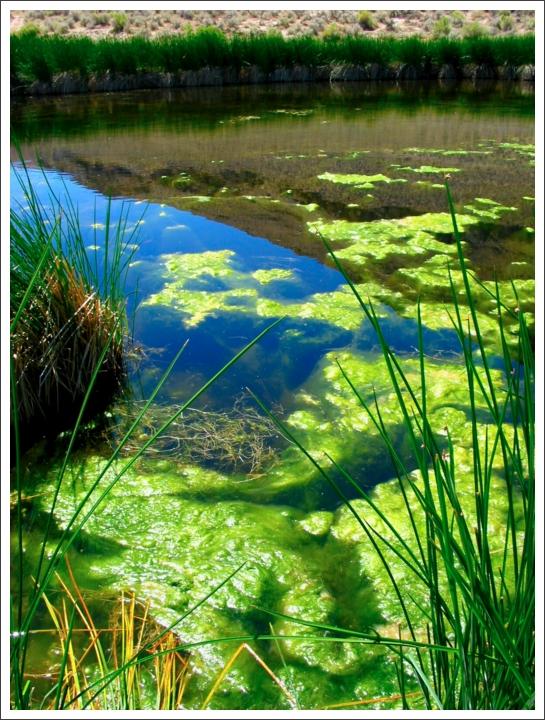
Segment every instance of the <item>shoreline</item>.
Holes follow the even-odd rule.
[[[279,67],[270,72],[265,72],[255,64],[239,69],[232,67],[204,67],[197,70],[184,70],[176,72],[143,72],[135,74],[105,73],[82,78],[78,73],[66,72],[58,74],[49,82],[35,81],[27,85],[17,85],[10,88],[10,96],[36,96],[103,93],[135,90],[248,85],[262,85],[292,83],[328,83],[359,81],[418,82],[434,81],[455,82],[461,80],[493,80],[535,83],[535,65],[512,66],[506,65],[500,66],[468,64],[458,68],[452,65],[441,65],[421,66],[408,64],[382,65],[372,63],[365,65],[348,65],[333,64],[314,67],[307,66]]]

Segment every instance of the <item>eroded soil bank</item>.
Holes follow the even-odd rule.
[[[424,81],[437,80],[451,82],[462,79],[479,80],[495,80],[535,82],[535,69],[533,65],[516,66],[466,65],[459,69],[449,65],[422,66],[406,64],[386,66],[374,63],[366,65],[325,65],[317,67],[297,66],[292,68],[280,67],[268,73],[256,66],[238,68],[207,67],[173,73],[155,72],[145,72],[132,75],[109,73],[82,78],[76,73],[60,73],[50,82],[36,81],[28,85],[12,85],[11,95],[56,95],[110,92],[149,89],[222,86],[227,85],[253,85],[283,83],[309,83],[363,81]]]

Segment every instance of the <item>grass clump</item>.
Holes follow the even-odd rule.
[[[357,13],[357,21],[360,26],[365,30],[372,31],[376,29],[377,25],[375,18],[373,13],[369,11],[364,10]]]
[[[165,631],[152,617],[149,603],[140,603],[133,593],[122,593],[109,614],[106,628],[97,628],[93,614],[80,589],[68,564],[69,583],[57,576],[61,592],[60,603],[44,593],[43,599],[53,625],[52,632],[57,637],[60,659],[58,670],[53,676],[50,672],[43,678],[53,686],[42,699],[39,710],[112,710],[119,709],[136,710],[146,707],[162,710],[174,710],[181,707],[189,677],[189,653],[180,651],[181,639],[171,630]],[[104,691],[96,692],[95,687],[104,684]],[[143,662],[135,663],[134,657],[140,657]]]
[[[49,190],[49,210],[45,210],[34,189],[30,175],[25,166],[15,174],[26,198],[27,206],[12,209],[10,226],[11,342],[17,397],[16,411],[24,445],[28,445],[43,433],[50,436],[72,425],[93,375],[100,365],[95,390],[87,408],[89,417],[105,408],[122,387],[126,373],[125,346],[127,327],[122,289],[131,253],[126,251],[133,235],[125,235],[127,218],[122,216],[116,226],[110,222],[109,207],[104,227],[105,259],[102,267],[89,259],[75,207]]]
[[[473,21],[465,24],[462,28],[461,33],[464,38],[478,38],[483,37],[489,34],[488,28],[477,21]]]
[[[128,17],[126,13],[122,12],[113,12],[112,15],[112,28],[114,33],[120,33],[124,31],[128,23]]]
[[[448,37],[451,33],[452,28],[448,16],[443,16],[434,23],[432,29],[432,37],[436,39],[439,38]]]
[[[503,32],[508,32],[512,31],[514,27],[514,23],[513,18],[510,11],[502,11],[498,19],[497,24],[498,29]]]

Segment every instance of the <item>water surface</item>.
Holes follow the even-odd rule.
[[[410,462],[410,451],[373,333],[341,274],[328,259],[320,234],[328,239],[364,297],[371,299],[381,319],[386,338],[416,378],[416,302],[421,299],[426,351],[429,358],[430,416],[438,428],[448,423],[464,458],[468,452],[463,373],[446,305],[449,297],[448,266],[456,263],[443,183],[449,174],[470,266],[484,282],[497,278],[508,302],[515,304],[509,281],[515,278],[523,307],[531,312],[533,300],[533,96],[518,87],[393,87],[349,84],[341,86],[203,89],[15,101],[11,125],[27,161],[39,154],[46,172],[30,171],[45,204],[49,186],[60,196],[67,192],[77,205],[91,258],[102,259],[106,196],[113,195],[112,220],[128,207],[131,229],[139,222],[127,289],[135,342],[145,354],[131,376],[131,400],[117,405],[113,420],[121,423],[150,391],[184,341],[190,342],[150,411],[148,426],[154,427],[275,318],[286,318],[200,399],[197,407],[213,421],[236,407],[257,407],[245,393],[249,386],[341,483],[326,454],[351,471],[366,490],[375,487],[388,508],[397,505],[392,469],[380,438],[343,380],[339,362],[368,400],[376,396],[399,452]],[[187,457],[174,437],[132,467],[85,530],[72,560],[80,586],[104,604],[125,589],[150,602],[158,620],[171,622],[243,563],[243,569],[178,629],[185,640],[265,632],[304,635],[300,640],[256,643],[257,650],[303,707],[389,695],[397,690],[391,658],[376,650],[346,644],[333,647],[303,639],[309,628],[257,612],[257,607],[359,630],[388,626],[400,619],[385,576],[327,481],[295,447],[278,437],[266,439],[271,452],[250,469],[235,460]],[[290,707],[286,697],[253,662],[244,660],[227,677],[212,707],[239,708]],[[55,516],[60,528],[103,465],[108,441],[103,436],[78,450],[70,466]],[[194,652],[195,677],[188,689],[187,706],[197,708],[235,647],[226,642]],[[32,539],[39,537],[57,460],[51,457],[31,465],[27,482],[42,493],[29,516],[28,568],[31,573]],[[477,297],[487,344],[501,355],[485,289]],[[46,672],[55,660],[51,647],[35,646],[36,672]],[[25,201],[12,181],[13,202]],[[495,518],[501,525],[503,505],[498,501]],[[259,441],[256,425],[246,430]]]

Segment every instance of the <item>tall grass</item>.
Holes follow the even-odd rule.
[[[453,56],[458,64],[524,65],[534,63],[535,43],[533,35],[498,38],[480,37],[461,39],[382,38],[337,35],[323,39],[307,36],[286,39],[279,34],[243,35],[226,36],[214,28],[205,28],[195,32],[167,35],[151,39],[144,37],[93,39],[86,37],[42,36],[35,32],[12,34],[10,43],[12,84],[23,84],[38,80],[47,82],[61,72],[74,72],[85,78],[95,74],[114,73],[133,74],[139,72],[173,72],[210,67],[243,67],[254,64],[266,73],[278,67],[307,66],[377,63],[383,65],[406,63],[413,65],[440,63]]]
[[[398,604],[405,637],[396,648],[389,639],[377,637],[377,642],[388,644],[398,657],[398,677],[404,708],[410,707],[406,676],[416,678],[428,709],[469,710],[525,710],[534,706],[535,632],[535,501],[534,354],[524,314],[503,304],[496,285],[495,311],[501,342],[503,381],[500,385],[492,372],[493,353],[483,343],[472,289],[478,281],[468,273],[451,196],[447,185],[447,201],[450,209],[467,306],[460,306],[459,291],[450,274],[452,295],[451,317],[466,370],[467,412],[470,420],[473,493],[470,500],[460,486],[461,467],[450,431],[444,440],[444,429],[432,426],[428,412],[430,394],[421,315],[418,307],[418,342],[419,378],[411,384],[400,360],[388,345],[372,303],[363,299],[328,246],[337,268],[343,273],[363,311],[375,332],[412,452],[411,461],[401,459],[377,401],[369,401],[341,365],[340,370],[359,405],[363,408],[380,434],[396,472],[410,537],[399,532],[400,517],[391,517],[357,479],[330,457],[334,472],[322,467],[284,424],[276,422],[287,438],[298,446],[347,505],[369,543],[380,558]],[[491,477],[500,469],[507,501],[505,527],[492,539],[491,509],[499,499]],[[518,323],[518,347],[512,352],[504,324],[508,315]],[[365,510],[350,501],[338,478],[365,504]],[[330,632],[342,632],[342,628],[328,627],[299,618],[303,624]]]

